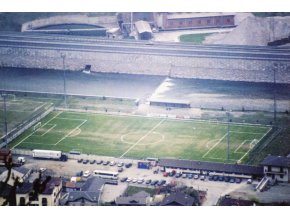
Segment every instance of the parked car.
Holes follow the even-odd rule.
[[[179,178],[183,175],[180,173],[176,173],[175,177],[178,178]]]
[[[237,183],[241,183],[241,179],[240,178],[236,178],[235,181]]]
[[[103,160],[98,160],[97,163],[99,165],[103,163]]]
[[[96,162],[96,160],[92,160],[91,159],[90,164],[95,164]]]
[[[123,172],[123,167],[118,167],[118,172]]]
[[[41,168],[38,170],[42,173],[46,171],[48,169],[44,168]]]
[[[124,165],[123,161],[122,163],[121,161],[120,164],[119,162],[117,166],[119,167],[123,167]]]
[[[83,171],[80,171],[76,173],[76,177],[80,177],[83,176]]]
[[[204,181],[205,179],[205,175],[201,175],[200,178],[200,180]]]
[[[194,176],[194,179],[198,179],[199,177],[198,173],[197,175],[196,173]]]
[[[116,164],[116,162],[115,161],[111,161],[109,165],[111,166],[115,166]]]
[[[230,182],[230,177],[225,177],[225,182]]]
[[[214,175],[216,176],[213,176],[213,181],[218,181],[219,177],[218,179],[218,176]]]
[[[78,159],[77,161],[78,163],[82,163],[83,161],[83,159]]]
[[[104,160],[103,165],[107,165],[111,162],[108,161],[105,161]]]
[[[168,177],[169,173],[168,172],[164,172],[163,175],[164,177]]]
[[[151,183],[151,185],[155,186],[158,182],[158,180],[153,180]]]
[[[170,171],[168,176],[173,177],[175,175],[176,171],[174,170],[171,171],[171,173]]]
[[[229,180],[230,183],[235,183],[235,179],[234,178],[230,178],[230,182]]]
[[[166,184],[166,180],[161,180],[161,185],[165,185]]]
[[[128,178],[126,177],[124,177],[120,179],[120,182],[126,182]]]
[[[138,184],[142,184],[144,181],[144,179],[139,179],[137,182]]]
[[[218,179],[220,181],[224,181],[224,177],[223,176],[219,176]]]
[[[88,170],[83,173],[83,177],[89,177],[91,174],[92,173]]]
[[[131,182],[132,180],[132,178],[128,177],[126,181],[127,182]]]
[[[127,168],[130,168],[132,165],[132,163],[129,163],[125,164],[126,169]]]
[[[247,184],[252,184],[253,180],[252,179],[248,179],[247,182]]]
[[[182,178],[187,178],[187,174],[182,174]]]
[[[132,180],[132,183],[136,183],[138,180],[139,179],[135,178]]]
[[[193,179],[193,175],[192,174],[188,174],[188,179]]]
[[[145,181],[145,184],[149,184],[153,181],[150,179],[149,179]]]
[[[213,181],[213,176],[209,176],[208,179],[209,181]]]
[[[89,162],[89,160],[83,160],[83,164],[88,164]]]

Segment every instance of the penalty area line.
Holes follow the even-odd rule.
[[[33,132],[19,142],[14,146],[11,148],[11,150],[18,146],[20,144],[28,138],[34,134],[34,132]],[[52,121],[54,119],[62,113],[62,111],[58,113],[44,124],[45,125]]]

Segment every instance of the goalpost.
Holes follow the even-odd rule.
[[[33,126],[33,130],[34,132],[41,127],[41,122],[39,122]]]
[[[253,139],[250,143],[250,149],[253,149],[256,145],[258,142],[258,140],[257,139]]]

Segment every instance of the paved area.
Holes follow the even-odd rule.
[[[240,184],[234,184],[222,182],[207,181],[202,181],[200,180],[169,177],[163,177],[162,173],[154,174],[153,171],[159,167],[155,167],[151,170],[141,169],[137,169],[137,160],[132,160],[124,159],[120,160],[111,158],[101,157],[90,155],[90,159],[96,159],[121,161],[126,163],[130,162],[134,165],[130,168],[124,168],[123,172],[119,174],[119,178],[126,177],[141,179],[143,178],[144,180],[148,179],[157,180],[164,179],[168,182],[175,180],[178,185],[187,185],[199,190],[207,191],[206,199],[203,205],[215,205],[219,197],[225,194],[238,190],[244,186],[248,186],[244,181]],[[24,165],[28,168],[39,169],[40,167],[49,169],[53,171],[55,175],[67,177],[74,176],[77,172],[81,171],[90,170],[90,171],[97,170],[117,171],[117,166],[106,166],[94,164],[89,164],[77,163],[77,160],[73,160],[71,159],[66,162],[62,162],[46,160],[35,160],[27,156],[27,163]],[[109,202],[113,200],[124,192],[128,184],[119,182],[118,186],[114,185],[105,185],[102,196],[102,202]]]

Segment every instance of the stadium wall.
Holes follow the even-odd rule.
[[[181,57],[175,56],[136,54],[131,54],[79,51],[75,51],[52,49],[17,48],[5,47],[0,47],[0,65],[7,67],[39,68],[46,69],[63,69],[61,54],[66,54],[65,65],[67,70],[72,70],[76,71],[81,70],[88,64],[92,65],[91,70],[97,72],[124,73],[152,75],[159,75],[183,78],[213,79],[220,80],[259,82],[273,82],[273,66],[274,62],[261,60],[249,60],[235,59],[213,58]],[[278,69],[276,72],[276,81],[279,83],[290,83],[290,74],[284,69]],[[286,61],[284,64],[288,64]]]

